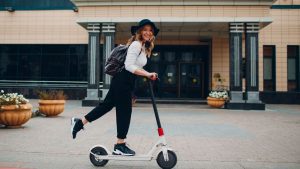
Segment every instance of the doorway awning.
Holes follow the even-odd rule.
[[[187,40],[191,40],[210,39],[213,35],[222,36],[228,36],[229,28],[229,23],[234,22],[244,22],[242,23],[256,22],[260,23],[260,28],[264,27],[272,22],[272,17],[180,17],[161,17],[157,18],[148,18],[155,22],[160,29],[159,37],[167,40],[178,40],[182,39]],[[130,30],[131,26],[137,24],[138,21],[145,18],[134,18],[114,17],[110,18],[92,17],[87,17],[85,18],[79,18],[76,22],[86,29],[89,23],[90,24],[96,23],[109,24],[113,23],[116,24],[116,36],[119,38],[128,38],[130,35]]]

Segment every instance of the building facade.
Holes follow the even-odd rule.
[[[221,84],[218,79],[222,79],[222,84],[230,90],[232,103],[248,102],[253,103],[300,103],[300,0],[243,0],[239,1],[227,0],[223,1],[215,0],[185,0],[163,1],[159,0],[145,1],[129,0],[125,1],[99,0],[43,1],[34,5],[34,1],[21,4],[17,0],[0,2],[0,88],[11,90],[21,90],[31,96],[36,88],[59,89],[65,89],[73,99],[81,99],[88,102],[103,99],[109,87],[111,77],[103,73],[103,64],[109,53],[115,45],[126,43],[130,36],[130,27],[142,19],[147,18],[155,22],[160,29],[152,55],[150,69],[158,73],[161,81],[154,86],[159,99],[168,99],[197,100],[206,98],[210,90]],[[144,78],[138,78],[135,94],[140,98],[149,96],[147,86]]]

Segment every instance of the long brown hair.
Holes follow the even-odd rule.
[[[141,32],[143,28],[140,28],[135,35],[134,35],[130,38],[128,39],[127,44],[128,46],[131,45],[132,42],[137,41],[141,42],[143,44],[141,45],[145,45],[143,43],[143,38]],[[155,36],[153,34],[153,38],[150,40],[150,44],[149,48],[145,48],[145,52],[148,58],[149,57],[151,56],[151,53],[154,47]]]

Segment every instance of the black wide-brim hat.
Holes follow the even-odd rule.
[[[154,37],[155,36],[158,34],[159,30],[155,25],[153,22],[148,19],[144,19],[142,20],[141,20],[137,26],[132,26],[131,29],[131,34],[134,35],[136,34],[137,30],[138,30],[144,26],[147,25],[151,25],[153,28]]]

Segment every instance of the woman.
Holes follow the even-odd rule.
[[[147,57],[149,58],[154,47],[154,40],[156,35],[158,34],[159,30],[154,23],[147,19],[142,19],[137,26],[131,26],[131,32],[133,36],[129,39],[127,45],[130,45],[127,54],[125,62],[125,68],[119,73],[112,78],[112,80],[109,91],[103,103],[99,105],[81,119],[76,118],[72,117],[72,128],[71,128],[73,139],[75,139],[77,133],[82,129],[84,125],[95,120],[99,118],[108,112],[114,107],[116,107],[117,135],[117,143],[115,144],[113,154],[118,155],[135,155],[135,152],[125,145],[125,141],[129,128],[132,110],[131,95],[134,88],[135,80],[137,75],[146,77],[152,80],[156,80],[157,76],[156,72],[148,72],[142,68],[147,64]]]

